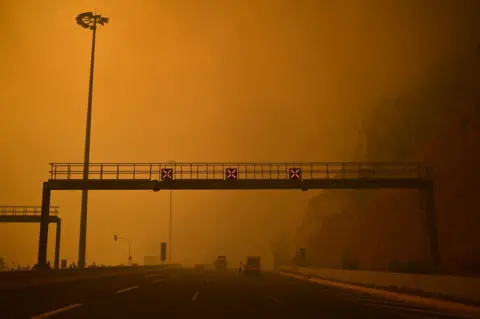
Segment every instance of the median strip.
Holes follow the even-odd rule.
[[[83,305],[84,304],[79,303],[77,304],[73,304],[69,306],[57,309],[53,311],[48,312],[37,316],[32,317],[31,319],[41,319],[50,317],[63,312],[77,308]]]
[[[34,270],[24,271],[0,272],[0,289],[12,289],[37,286],[48,284],[71,282],[85,279],[98,278],[136,274],[146,271],[149,273],[154,272],[163,272],[171,267],[167,265],[165,266],[130,266],[108,267],[95,267],[82,269],[78,268],[55,270]]]

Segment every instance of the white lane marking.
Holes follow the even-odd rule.
[[[374,299],[360,298],[355,298],[365,303],[380,304],[384,304],[389,305],[387,304],[393,305],[397,305],[401,307],[406,306],[408,305],[409,308],[414,309],[425,309],[424,307],[413,305],[415,304],[409,304],[411,305],[405,304],[407,303],[402,302],[387,300]]]
[[[342,293],[343,295],[348,296],[354,297],[361,296],[372,296],[372,295],[364,293],[346,292],[348,293]]]
[[[163,277],[162,279],[153,280],[152,283],[156,283],[164,281]]]
[[[191,300],[192,303],[195,302],[195,301],[197,298],[199,294],[199,291],[196,291],[193,296]]]
[[[77,308],[83,305],[84,304],[79,303],[77,304],[72,304],[72,305],[57,309],[56,310],[41,314],[42,315],[35,316],[30,319],[41,319],[49,317],[57,314],[63,312]]]
[[[279,304],[282,304],[280,300],[274,296],[269,296],[269,300],[270,299]]]
[[[384,304],[389,304],[402,306],[406,305],[406,303],[394,301],[384,300],[368,298],[355,298],[355,299],[365,303]],[[418,309],[426,309],[419,306],[418,305]],[[417,306],[412,304],[411,306],[413,307],[417,307]]]
[[[131,290],[139,288],[141,286],[135,286],[127,288],[120,290],[116,291],[115,293],[119,294],[130,291]]]

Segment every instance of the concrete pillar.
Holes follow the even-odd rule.
[[[438,238],[437,217],[435,207],[434,186],[432,181],[424,190],[425,194],[426,216],[426,224],[428,240],[428,244],[429,258],[434,271],[437,272],[440,270],[440,258]]]
[[[61,219],[58,219],[56,227],[56,240],[55,253],[54,268],[58,270],[60,267],[60,253],[61,233]]]
[[[48,187],[48,182],[43,182],[42,204],[41,219],[40,224],[39,245],[37,267],[42,268],[47,268],[47,254],[48,236],[49,218],[51,191]]]

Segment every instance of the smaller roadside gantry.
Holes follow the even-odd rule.
[[[40,224],[41,220],[41,214],[42,206],[0,206],[0,223],[36,223]],[[61,232],[61,223],[62,221],[59,217],[59,206],[50,206],[49,209],[48,219],[48,223],[56,223],[56,239],[55,254],[54,265],[55,269],[59,269],[60,248]]]

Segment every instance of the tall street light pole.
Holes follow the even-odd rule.
[[[89,29],[93,31],[92,40],[89,88],[87,113],[86,136],[85,141],[84,164],[83,179],[88,180],[90,149],[91,122],[92,108],[93,86],[94,63],[95,51],[96,35],[97,25],[103,25],[109,22],[108,18],[97,15],[91,12],[80,13],[76,18],[76,22],[85,29]],[[79,252],[78,264],[79,268],[85,268],[86,246],[87,220],[88,189],[82,190],[81,213],[80,229]]]

